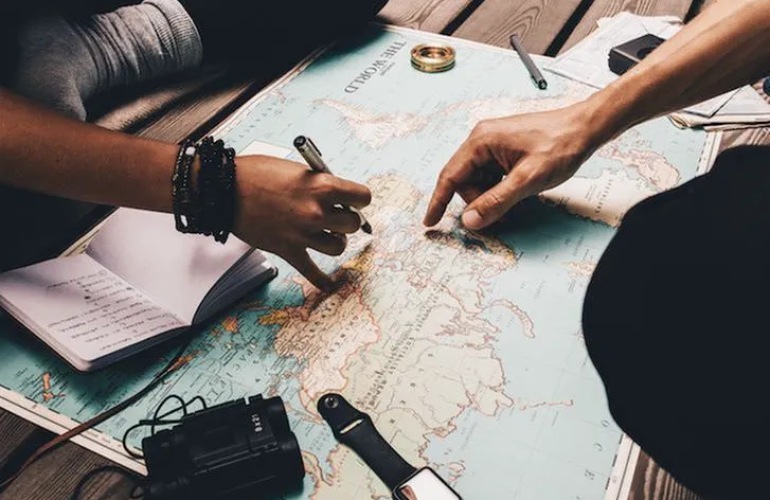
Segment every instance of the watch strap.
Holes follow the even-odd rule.
[[[349,447],[370,467],[381,480],[392,490],[415,473],[416,469],[402,458],[398,453],[382,436],[378,431],[369,415],[360,411],[355,408],[339,394],[330,393],[321,397],[318,403],[318,411],[331,428],[335,436],[339,442]]]

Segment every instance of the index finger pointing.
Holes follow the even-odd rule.
[[[334,287],[334,281],[319,268],[312,260],[305,249],[283,257],[285,260],[298,271],[311,283],[318,288],[326,292],[331,291]]]
[[[431,226],[437,224],[445,212],[447,207],[453,196],[464,182],[468,179],[476,167],[483,160],[479,157],[475,143],[471,139],[467,139],[455,153],[444,168],[440,174],[429,204],[424,220],[424,225]]]

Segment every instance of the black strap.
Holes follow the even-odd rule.
[[[417,470],[403,459],[378,432],[369,415],[356,409],[340,395],[331,393],[321,397],[318,403],[318,411],[330,426],[337,440],[349,447],[364,461],[391,490],[402,483]]]

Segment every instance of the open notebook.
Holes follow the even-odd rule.
[[[265,255],[233,236],[223,245],[209,237],[183,234],[175,231],[173,215],[121,208],[108,218],[82,254],[54,259],[0,274],[0,305],[79,371],[88,371],[97,369],[163,341],[182,331],[188,326],[204,321],[234,303],[246,293],[276,276],[277,270],[266,259]]]

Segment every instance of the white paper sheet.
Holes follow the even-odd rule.
[[[210,237],[180,233],[175,229],[173,215],[122,208],[109,218],[85,251],[99,262],[143,291],[159,305],[190,324],[196,311],[206,295],[214,285],[235,264],[252,250],[247,244],[231,236],[225,245],[216,242]],[[126,244],[127,235],[131,235],[131,245]]]
[[[183,326],[183,322],[155,303],[147,295],[105,268],[86,254],[48,261],[0,274],[0,302],[11,311],[23,311],[20,320],[79,368],[87,363],[153,336]]]

